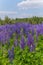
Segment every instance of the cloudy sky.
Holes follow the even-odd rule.
[[[11,18],[22,18],[35,16],[43,16],[43,0],[0,0],[0,17],[3,18],[6,16],[9,16]]]

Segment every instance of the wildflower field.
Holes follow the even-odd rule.
[[[22,22],[20,23],[19,21],[18,23],[12,24],[10,24],[0,25],[0,65],[43,65],[43,23],[37,24],[31,24],[27,22]]]

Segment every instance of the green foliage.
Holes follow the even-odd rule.
[[[20,18],[12,19],[7,16],[6,16],[4,20],[3,21],[0,17],[0,25],[7,24],[13,24],[19,22],[25,22],[33,24],[36,24],[43,23],[43,17],[35,17],[37,16],[30,18]]]
[[[39,41],[38,39],[37,48],[36,46],[35,51],[31,52],[30,52],[28,47],[26,46],[24,50],[20,49],[20,47],[19,46],[14,48],[14,50],[15,56],[14,54],[14,59],[11,63],[8,58],[8,54],[7,50],[8,52],[7,48],[8,46],[7,45],[3,46],[2,47],[0,50],[0,65],[43,65],[43,42],[42,38],[43,38],[42,36],[39,36]],[[10,44],[12,47],[12,42],[14,41],[10,40]]]
[[[35,51],[31,52],[30,52],[28,47],[26,46],[24,50],[20,49],[19,46],[14,48],[14,54],[15,52],[14,59],[11,63],[8,57],[8,49],[11,49],[12,45],[14,41],[14,40],[13,36],[10,40],[10,47],[7,43],[6,45],[1,47],[1,42],[0,45],[0,65],[43,65],[43,36],[40,35],[38,40],[38,44],[36,41],[37,45],[35,49]],[[7,24],[11,24],[19,22],[25,22],[33,24],[36,24],[43,23],[43,18],[42,17],[38,17],[34,16],[36,17],[29,18],[17,19],[19,18],[13,19],[11,19],[7,17],[6,16],[4,20],[3,21],[0,17],[0,25]],[[34,37],[35,39],[35,36]],[[19,37],[19,39],[20,39],[20,38]]]

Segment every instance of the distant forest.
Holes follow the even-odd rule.
[[[36,17],[26,18],[20,18],[12,19],[7,16],[3,19],[0,18],[0,25],[11,24],[13,24],[19,22],[26,22],[30,24],[39,24],[43,23],[43,17],[38,17],[34,16]]]

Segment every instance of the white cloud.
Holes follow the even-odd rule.
[[[34,16],[36,15],[34,15],[31,13],[32,14],[28,13],[22,13],[18,15],[17,14],[16,18],[26,18]]]
[[[10,11],[0,11],[0,15],[13,15],[17,13],[18,12]]]
[[[25,0],[20,2],[16,5],[19,7],[23,9],[32,8],[34,8],[43,7],[43,0]]]
[[[17,12],[13,11],[0,11],[0,18],[4,19],[6,15],[7,16],[10,18],[16,18]]]

